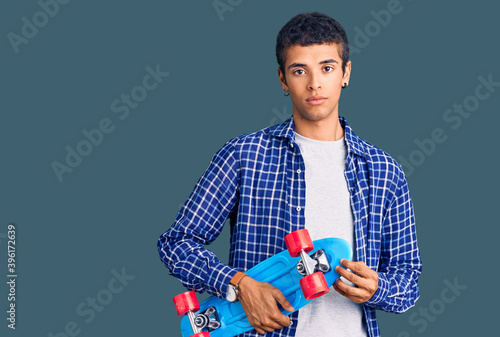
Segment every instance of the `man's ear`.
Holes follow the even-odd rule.
[[[345,68],[343,76],[343,83],[347,84],[346,85],[346,87],[349,83],[351,71],[351,68],[352,64],[350,60],[346,62]]]
[[[286,82],[286,78],[284,74],[281,71],[280,67],[278,66],[277,70],[281,85],[282,85],[283,90],[285,90],[288,86]]]

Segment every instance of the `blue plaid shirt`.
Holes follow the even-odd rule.
[[[225,300],[228,283],[237,271],[245,271],[262,261],[285,249],[284,235],[305,227],[305,166],[299,148],[295,142],[293,117],[283,123],[231,139],[214,155],[208,168],[199,180],[190,196],[179,212],[173,225],[157,240],[160,257],[171,273],[181,281],[186,288],[200,292],[206,291]],[[356,256],[358,261],[362,261],[379,274],[378,289],[372,298],[364,304],[364,312],[370,337],[380,335],[374,309],[400,313],[413,306],[419,296],[418,277],[421,272],[421,262],[417,242],[413,208],[406,179],[400,166],[386,153],[356,136],[343,117],[338,117],[345,132],[347,151],[345,176],[350,193],[350,201],[355,221]],[[223,263],[210,251],[204,248],[218,237],[227,218],[231,227],[230,259],[228,265]],[[290,316],[295,324],[264,336],[294,336],[299,312]],[[240,336],[259,336],[254,329]]]

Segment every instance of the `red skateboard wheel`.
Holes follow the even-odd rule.
[[[200,306],[196,297],[194,291],[187,291],[189,292],[182,293],[174,297],[173,301],[179,316],[182,316],[186,314],[190,311],[195,312],[199,310]]]
[[[321,272],[317,272],[303,277],[300,281],[300,285],[303,292],[305,296],[306,300],[311,300],[321,296],[329,292],[329,288],[323,273]]]
[[[292,257],[296,257],[300,256],[301,249],[307,253],[311,251],[314,247],[311,239],[307,229],[300,229],[289,234],[285,236],[285,242],[287,246],[289,252]]]
[[[191,336],[189,337],[210,337],[210,336],[209,332],[205,331],[201,332]]]

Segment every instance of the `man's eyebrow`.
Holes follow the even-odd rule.
[[[307,66],[305,64],[297,63],[292,63],[286,68],[289,69],[293,67],[303,67]],[[329,60],[324,60],[320,62],[319,63],[319,64],[334,63],[339,63],[336,60],[332,59],[327,59]]]

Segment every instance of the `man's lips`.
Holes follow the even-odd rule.
[[[313,103],[320,103],[324,101],[325,99],[326,101],[326,97],[320,96],[313,96],[315,97],[310,97],[306,99],[307,102],[315,104]]]

